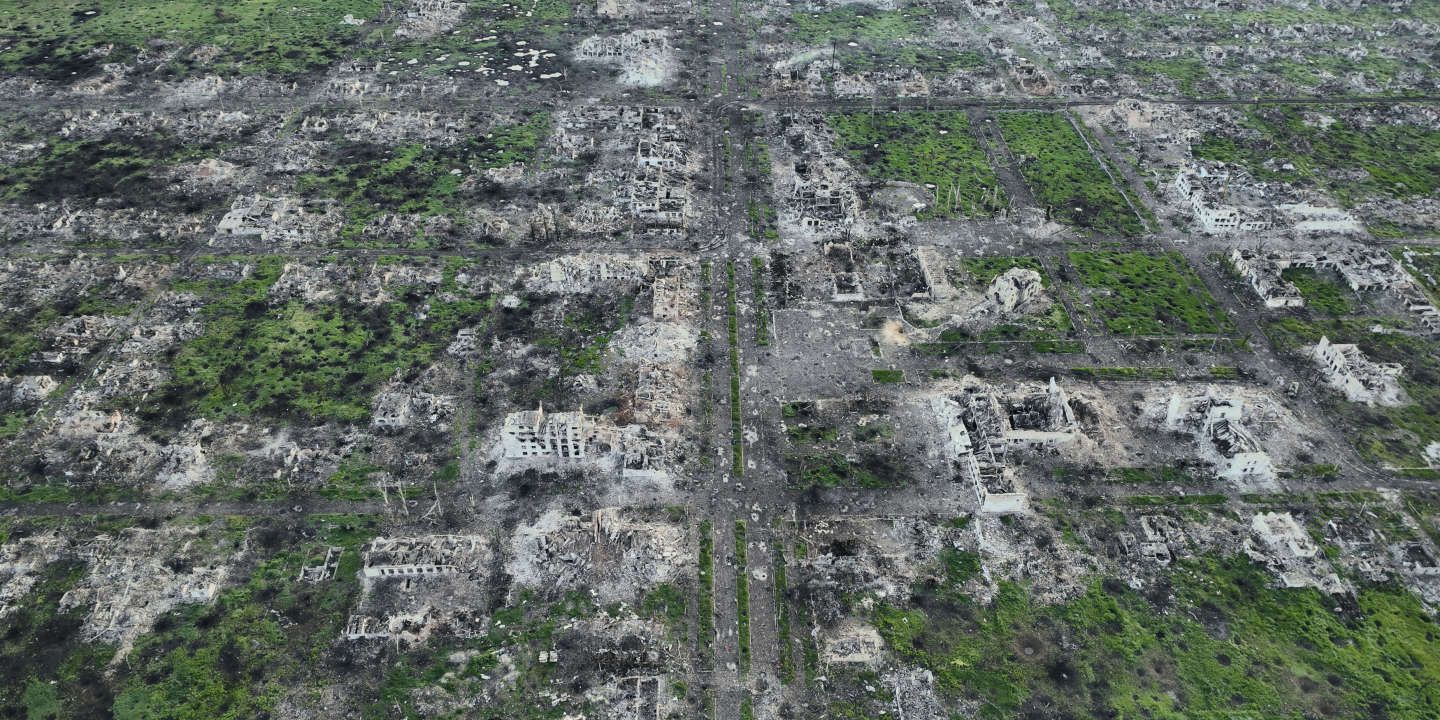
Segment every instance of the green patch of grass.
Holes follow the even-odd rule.
[[[1316,342],[1327,335],[1333,343],[1356,343],[1366,356],[1375,362],[1403,364],[1405,370],[1398,379],[1413,403],[1397,407],[1372,407],[1331,397],[1326,405],[1335,420],[1355,442],[1360,454],[1373,462],[1422,471],[1426,464],[1422,456],[1423,450],[1429,443],[1440,441],[1440,341],[1397,332],[1375,333],[1369,328],[1394,320],[1350,316],[1341,318],[1316,318],[1308,321],[1295,318],[1282,318],[1266,323],[1265,331],[1278,350],[1297,351]],[[1297,360],[1308,365],[1309,360]]]
[[[0,623],[0,713],[7,717],[37,718],[99,716],[107,712],[103,698],[105,691],[104,669],[115,649],[110,644],[85,644],[79,630],[89,608],[60,609],[61,598],[84,577],[87,567],[83,560],[64,558],[44,565],[30,589],[13,603],[12,609]]]
[[[904,374],[902,370],[890,369],[873,369],[871,372],[873,381],[878,383],[889,384],[902,383],[904,380]]]
[[[931,670],[941,693],[979,701],[981,718],[1014,717],[1034,699],[1063,714],[1127,717],[1300,717],[1305,716],[1426,718],[1440,710],[1440,654],[1434,651],[1435,623],[1410,593],[1396,586],[1365,586],[1356,594],[1354,610],[1336,614],[1334,599],[1311,589],[1278,589],[1265,570],[1242,558],[1184,560],[1170,578],[1174,588],[1171,607],[1157,607],[1119,581],[1097,581],[1077,599],[1056,605],[1036,603],[1022,587],[1004,582],[990,606],[976,607],[963,600],[918,610],[881,604],[871,619],[896,656]]]
[[[188,146],[163,133],[145,136],[116,135],[102,139],[51,139],[41,154],[26,161],[0,167],[0,201],[49,202],[78,198],[95,199],[102,198],[128,206],[164,204],[169,181],[157,172],[167,166],[203,158],[210,154],[206,148]]]
[[[369,418],[371,393],[398,371],[405,374],[430,362],[462,325],[486,318],[492,309],[489,300],[443,300],[412,295],[381,305],[307,304],[297,299],[271,305],[267,293],[284,266],[281,258],[260,259],[250,277],[236,282],[187,281],[176,286],[201,293],[208,300],[202,311],[204,334],[182,345],[173,362],[174,377],[163,393],[151,400],[146,412],[157,417],[192,406],[214,419],[262,415],[357,421]],[[429,313],[417,312],[427,303]]]
[[[776,538],[771,544],[771,553],[773,557],[772,575],[774,600],[777,610],[777,645],[779,653],[779,678],[782,684],[791,684],[795,678],[794,649],[792,645],[790,601],[788,594],[787,575],[787,565],[784,542]]]
[[[98,71],[103,63],[132,61],[152,39],[168,41],[184,47],[166,70],[183,74],[200,67],[224,74],[262,72],[293,74],[320,69],[337,59],[361,34],[356,27],[339,22],[347,13],[362,19],[374,17],[382,8],[379,0],[228,0],[222,3],[201,3],[185,0],[0,0],[0,36],[10,41],[0,46],[0,68],[12,73],[29,73],[64,81]],[[218,57],[202,63],[191,51],[202,45],[218,48]],[[108,53],[91,55],[92,48],[109,47]]]
[[[793,13],[786,17],[783,31],[790,40],[803,43],[818,44],[853,41],[885,44],[921,36],[929,22],[930,10],[912,7],[901,10],[880,10],[858,4],[844,6],[818,13]]]
[[[1233,326],[1183,256],[1175,252],[1157,254],[1115,251],[1069,252],[1069,259],[1078,272],[1082,284],[1091,289],[1094,307],[1109,330],[1118,335],[1212,334],[1232,330]]]
[[[894,70],[914,70],[931,77],[945,76],[961,70],[977,70],[986,67],[986,59],[981,53],[971,50],[957,50],[935,46],[910,44],[899,45],[886,42],[860,44],[856,47],[843,46],[835,48],[836,58],[842,71],[850,74]]]
[[[1410,246],[1412,247],[1398,248],[1392,252],[1423,288],[1434,302],[1440,303],[1440,247]]]
[[[1042,284],[1048,287],[1050,282],[1039,259],[1031,256],[978,256],[963,258],[961,265],[970,278],[970,284],[978,286],[987,286],[997,277],[1014,268],[1033,270],[1041,275]]]
[[[383,473],[385,469],[362,459],[347,458],[325,482],[319,490],[319,495],[329,499],[361,501],[379,498],[381,493],[372,480],[372,474]]]
[[[1276,106],[1253,110],[1243,124],[1256,133],[1246,137],[1208,135],[1192,147],[1196,157],[1239,164],[1260,179],[1319,184],[1333,193],[1347,206],[1369,197],[1419,198],[1440,192],[1440,131],[1413,125],[1382,122],[1363,127],[1339,119],[1325,127],[1306,122],[1306,112],[1295,108]],[[1287,162],[1294,170],[1283,167]],[[1285,163],[1270,163],[1278,159]]]
[[[1071,372],[1075,377],[1084,379],[1117,381],[1132,380],[1141,381],[1174,379],[1175,375],[1174,368],[1163,366],[1153,367],[1081,367],[1071,368]]]
[[[709,521],[703,521],[698,528],[697,611],[697,627],[696,638],[697,650],[704,662],[709,662],[715,633],[713,596],[714,584],[713,527]]]
[[[374,533],[374,519],[361,517],[344,520],[309,518],[311,539],[304,539],[299,528],[280,530],[280,549],[266,555],[242,575],[240,585],[222,591],[213,605],[188,605],[167,614],[152,633],[141,637],[117,678],[113,713],[120,718],[168,717],[173,718],[252,717],[271,713],[281,697],[313,671],[313,663],[340,633],[358,593],[359,546]],[[296,582],[298,569],[311,559],[323,555],[325,545],[341,546],[343,553],[335,578],[319,584]]]
[[[1188,506],[1207,505],[1220,505],[1226,502],[1226,496],[1218,494],[1193,494],[1168,496],[1152,495],[1138,495],[1126,497],[1123,501],[1128,505],[1139,507]]]
[[[730,389],[729,394],[731,423],[732,473],[737,477],[742,476],[744,468],[743,427],[742,417],[738,330],[738,312],[735,265],[733,261],[727,261],[726,267],[727,279],[727,326],[729,373]]]
[[[753,257],[751,261],[752,273],[752,297],[755,308],[756,324],[756,343],[760,346],[767,346],[770,342],[769,333],[770,317],[770,311],[766,304],[766,265],[764,259],[759,257]]]
[[[1144,224],[1130,207],[1124,190],[1115,185],[1065,115],[1051,112],[1007,112],[998,114],[996,119],[1011,153],[1019,160],[1021,173],[1039,203],[1047,207],[1052,217],[1064,222],[1096,231],[1126,235],[1138,235],[1144,231]]]
[[[797,454],[787,458],[787,471],[792,485],[802,489],[814,487],[831,488],[854,488],[877,489],[898,486],[904,482],[904,474],[901,468],[890,458],[868,453],[853,461],[840,453],[822,453]]]
[[[571,590],[555,600],[543,601],[527,590],[514,602],[493,612],[487,632],[463,638],[440,638],[399,655],[393,663],[387,663],[384,677],[376,685],[359,690],[367,701],[360,716],[365,719],[434,717],[434,695],[438,691],[453,697],[471,697],[487,694],[482,713],[472,715],[478,718],[520,720],[556,720],[582,713],[581,705],[565,697],[556,702],[536,700],[550,686],[561,681],[555,664],[539,661],[539,653],[555,649],[565,625],[595,615],[597,610],[587,593]],[[488,681],[504,659],[508,658],[506,666],[515,670],[513,680],[498,688]],[[451,660],[457,653],[469,658],[459,664]]]
[[[1294,284],[1304,298],[1306,306],[1313,311],[1332,316],[1350,315],[1353,311],[1351,300],[1353,294],[1349,290],[1330,280],[1319,275],[1313,268],[1287,268],[1282,273],[1282,279]]]
[[[341,232],[341,239],[351,243],[362,236],[368,224],[384,214],[393,213],[457,219],[469,207],[480,201],[490,184],[474,181],[474,177],[488,169],[533,161],[540,146],[549,133],[550,119],[547,113],[537,113],[517,124],[499,127],[483,135],[472,136],[453,146],[408,145],[390,149],[372,145],[356,144],[342,146],[329,172],[303,174],[295,185],[300,193],[338,199],[346,211],[346,223]]]
[[[1217,380],[1237,380],[1241,378],[1242,374],[1240,367],[1230,366],[1211,366],[1207,368],[1208,375]]]
[[[1115,482],[1123,484],[1157,484],[1191,486],[1196,484],[1196,480],[1186,468],[1173,466],[1162,466],[1160,467],[1141,467],[1115,468],[1110,473],[1110,478]]]
[[[924,218],[957,216],[974,217],[992,215],[1007,203],[987,158],[972,134],[967,116],[959,111],[935,112],[908,111],[902,112],[833,114],[826,119],[839,137],[839,144],[871,177],[882,180],[898,180],[924,185],[935,197],[935,203],[919,214]]]
[[[670,583],[661,583],[648,591],[640,601],[639,608],[644,615],[664,622],[671,636],[678,639],[684,638],[686,631],[686,597],[678,587]]]

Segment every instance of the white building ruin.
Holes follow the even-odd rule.
[[[1311,358],[1320,368],[1330,386],[1339,391],[1351,402],[1360,402],[1373,405],[1392,406],[1404,405],[1408,401],[1398,380],[1403,371],[1403,366],[1397,363],[1376,363],[1370,360],[1356,344],[1333,344],[1327,336],[1323,336],[1311,351]]]

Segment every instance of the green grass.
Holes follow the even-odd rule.
[[[773,560],[772,572],[774,601],[777,609],[777,645],[779,653],[779,678],[782,684],[791,684],[795,678],[794,649],[792,645],[792,634],[790,604],[787,581],[787,565],[784,542],[776,538],[771,545]]]
[[[880,180],[898,180],[924,185],[935,196],[935,203],[918,214],[923,218],[992,216],[1007,203],[988,159],[971,132],[967,115],[958,111],[935,112],[907,111],[899,112],[831,114],[826,119],[838,135],[841,148],[873,178]]]
[[[1071,368],[1071,372],[1075,377],[1083,379],[1116,381],[1125,380],[1166,380],[1175,378],[1175,369],[1167,366],[1153,366],[1149,367],[1079,367]]]
[[[32,355],[48,348],[45,332],[69,319],[85,315],[122,316],[130,313],[139,294],[137,290],[123,287],[118,283],[111,284],[98,280],[94,283],[72,294],[68,292],[59,297],[31,302],[14,302],[11,306],[0,312],[0,374],[9,375],[22,374],[30,370]],[[59,374],[46,368],[46,374]]]
[[[647,591],[639,603],[639,610],[644,615],[664,622],[671,637],[678,640],[683,639],[686,634],[686,597],[680,588],[670,583],[661,583]]]
[[[1440,303],[1440,248],[1434,247],[1412,246],[1394,249],[1393,253],[1431,298],[1433,302]]]
[[[1014,717],[1033,704],[1044,704],[1060,715],[1171,718],[1214,717],[1347,717],[1429,718],[1440,712],[1440,656],[1433,641],[1438,628],[1411,593],[1394,586],[1361,586],[1351,615],[1334,613],[1335,600],[1316,591],[1274,588],[1273,578],[1244,558],[1183,560],[1169,578],[1175,598],[1158,607],[1119,581],[1096,581],[1080,597],[1054,606],[1034,602],[1022,586],[1004,582],[990,606],[976,606],[967,601],[929,601],[923,610],[881,605],[871,619],[896,656],[931,670],[942,694],[980,702],[980,718]]]
[[[710,655],[712,649],[715,631],[714,622],[714,586],[713,527],[709,521],[704,521],[698,526],[697,590],[697,629],[696,636],[697,652],[707,665],[712,659]]]
[[[150,40],[167,40],[185,48],[167,67],[168,72],[184,74],[200,68],[225,74],[263,72],[289,75],[320,69],[337,59],[360,35],[358,28],[339,22],[346,13],[364,19],[375,17],[381,8],[380,0],[226,0],[222,2],[197,2],[187,0],[0,0],[0,37],[10,42],[0,43],[0,68],[12,73],[31,73],[59,80],[91,74],[103,63],[133,60]],[[203,45],[215,46],[221,51],[215,60],[201,64],[189,51]],[[85,57],[95,46],[113,46],[108,56]]]
[[[164,391],[149,401],[146,413],[161,418],[192,407],[212,418],[233,418],[259,415],[361,422],[369,417],[372,392],[397,372],[406,373],[426,365],[442,350],[460,327],[489,316],[490,301],[428,299],[429,310],[423,321],[417,310],[428,300],[414,295],[379,305],[322,304],[310,305],[295,299],[274,306],[268,299],[269,288],[279,276],[284,262],[279,258],[260,259],[250,277],[239,281],[182,281],[176,287],[200,293],[207,301],[202,311],[204,333],[182,345],[173,361],[174,377]]]
[[[1138,252],[1104,251],[1082,252],[1069,252],[1069,260],[1078,272],[1081,283],[1093,291],[1094,308],[1110,332],[1120,335],[1212,334],[1232,330],[1230,322],[1183,256],[1175,252],[1152,254]]]
[[[1242,372],[1239,367],[1231,366],[1210,366],[1207,370],[1208,374],[1213,378],[1219,380],[1239,380],[1242,376]]]
[[[359,687],[355,692],[367,701],[360,716],[366,720],[435,717],[437,693],[451,708],[444,716],[462,712],[454,709],[462,697],[467,705],[476,697],[485,696],[484,708],[467,707],[464,716],[494,720],[556,720],[582,712],[580,704],[561,694],[556,701],[541,698],[553,684],[562,682],[556,665],[538,662],[538,652],[555,649],[565,635],[565,628],[576,621],[594,617],[600,612],[586,592],[572,590],[553,600],[545,600],[525,589],[513,603],[493,611],[487,631],[462,637],[432,638],[429,642],[397,654],[383,667],[383,675],[377,682]],[[497,670],[515,673],[498,687],[489,680]],[[459,664],[450,660],[456,653],[469,657]]]
[[[1200,158],[1240,164],[1260,179],[1321,185],[1348,206],[1370,197],[1412,198],[1430,196],[1440,191],[1440,131],[1407,124],[1379,123],[1371,127],[1360,127],[1341,119],[1324,128],[1305,122],[1305,112],[1294,108],[1268,107],[1250,112],[1242,125],[1256,133],[1251,137],[1208,135],[1193,146],[1193,153]],[[1278,159],[1295,166],[1288,171],[1269,162]],[[1320,108],[1327,113],[1338,112],[1333,108]],[[1358,171],[1359,180],[1349,175]]]
[[[727,277],[727,325],[729,373],[730,388],[729,393],[731,422],[732,472],[737,478],[743,474],[744,467],[743,428],[742,417],[738,330],[738,313],[735,265],[733,261],[727,261],[726,269]]]
[[[1319,274],[1312,268],[1288,268],[1282,272],[1282,278],[1294,284],[1304,299],[1306,305],[1311,311],[1331,316],[1342,316],[1351,314],[1353,310],[1351,300],[1355,295],[1346,288]]]
[[[978,351],[995,354],[1011,353],[1023,349],[1038,353],[1077,353],[1085,351],[1083,342],[1069,338],[1073,325],[1063,303],[1053,302],[1045,312],[1034,312],[976,333],[955,326],[944,329],[936,341],[913,344],[912,349],[922,355],[944,357]],[[950,273],[953,283],[979,289],[985,287],[999,275],[1013,268],[1029,269],[1040,273],[1043,286],[1054,288],[1039,259],[1028,256],[985,256],[964,258],[961,262],[961,272]]]
[[[760,346],[766,346],[770,344],[769,330],[771,313],[766,304],[766,265],[764,259],[759,257],[752,257],[751,261],[752,277],[752,298],[755,309],[756,327],[755,331],[756,343]]]
[[[103,706],[104,668],[116,649],[111,645],[83,643],[79,630],[88,607],[64,611],[60,609],[60,599],[85,576],[87,567],[81,559],[64,558],[40,567],[35,583],[26,594],[16,599],[13,611],[0,621],[0,713],[6,717],[45,718],[100,716],[108,710]]]
[[[996,118],[1009,149],[1020,163],[1020,171],[1039,204],[1048,208],[1053,218],[1086,229],[1122,235],[1137,235],[1145,231],[1144,224],[1129,207],[1125,192],[1114,184],[1064,114],[1048,112],[1007,112],[997,114]]]
[[[884,384],[895,384],[904,382],[904,374],[902,370],[892,369],[873,369],[871,372],[872,378],[874,382]]]
[[[789,456],[785,459],[791,486],[801,489],[816,487],[825,488],[846,488],[879,489],[898,486],[904,482],[904,473],[892,458],[875,453],[866,453],[857,460],[853,460],[840,453],[819,451]]]
[[[550,130],[550,119],[547,113],[536,113],[523,121],[493,129],[484,135],[472,136],[453,146],[406,145],[394,149],[364,144],[341,145],[329,172],[303,174],[295,184],[299,193],[337,199],[345,209],[346,223],[341,232],[342,241],[353,242],[360,238],[368,224],[380,216],[391,213],[459,219],[470,206],[482,201],[489,183],[475,183],[474,176],[489,169],[533,161]]]
[[[131,136],[115,133],[106,138],[72,140],[50,137],[43,152],[29,160],[0,167],[0,201],[50,202],[79,198],[118,201],[126,205],[168,205],[166,190],[170,183],[158,172],[168,166],[204,158],[212,153],[214,148],[187,145],[165,133],[142,136]],[[199,206],[187,206],[187,210],[196,210]]]
[[[790,41],[813,44],[840,43],[851,41],[881,45],[920,37],[930,25],[930,10],[923,8],[908,8],[901,10],[878,10],[862,5],[848,5],[817,13],[795,13],[787,15],[781,29]]]
[[[1033,270],[1041,275],[1042,284],[1049,288],[1051,283],[1039,259],[1031,256],[977,256],[962,259],[961,265],[973,285],[982,287],[987,286],[997,277],[1014,268],[1019,268]]]
[[[1180,485],[1186,487],[1195,485],[1197,481],[1188,471],[1183,468],[1174,466],[1159,466],[1157,467],[1126,467],[1116,468],[1111,471],[1109,476],[1112,481],[1122,484],[1153,484]]]
[[[273,712],[279,700],[302,678],[312,677],[315,662],[339,634],[358,593],[359,546],[375,533],[375,518],[363,516],[310,517],[303,527],[274,526],[274,545],[260,550],[262,559],[239,575],[239,584],[223,591],[212,605],[188,605],[167,614],[150,634],[141,637],[116,677],[113,710],[115,718],[166,718],[187,719],[257,717]],[[334,579],[320,584],[300,583],[294,579],[300,567],[334,544],[344,550]]]
[[[957,50],[925,44],[919,45],[912,44],[898,45],[882,41],[871,43],[857,43],[858,47],[841,46],[835,48],[836,58],[842,71],[846,73],[859,73],[892,70],[914,70],[931,77],[945,76],[961,70],[979,70],[986,66],[986,59],[981,53],[971,50]]]

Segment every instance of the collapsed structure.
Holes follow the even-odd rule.
[[[1397,363],[1376,363],[1370,360],[1356,344],[1333,344],[1327,336],[1322,336],[1320,340],[1311,350],[1311,357],[1321,370],[1328,384],[1343,394],[1348,401],[1370,404],[1395,406],[1405,404],[1407,400],[1398,380],[1403,371],[1403,366]]]
[[[1199,439],[1203,458],[1215,469],[1217,476],[1250,490],[1275,490],[1276,471],[1269,456],[1259,441],[1243,423],[1244,401],[1238,396],[1224,394],[1211,387],[1204,394],[1187,396],[1177,391],[1171,395],[1167,405],[1164,425],[1167,430],[1190,435]]]
[[[1051,452],[1080,445],[1085,439],[1067,394],[1052,377],[1043,390],[1017,392],[1001,395],[978,383],[965,384],[960,393],[937,399],[937,409],[944,420],[947,432],[946,451],[961,480],[973,486],[984,513],[1013,513],[1025,509],[1028,495],[1018,486],[1006,459],[1009,452]]]
[[[1347,244],[1331,246],[1317,251],[1268,250],[1263,252],[1232,247],[1229,256],[1231,263],[1270,308],[1300,307],[1304,305],[1304,299],[1294,284],[1283,279],[1282,272],[1292,268],[1329,271],[1338,274],[1348,288],[1357,293],[1374,292],[1387,294],[1403,307],[1421,330],[1430,334],[1440,334],[1440,312],[1429,298],[1425,291],[1395,258],[1383,250]]]

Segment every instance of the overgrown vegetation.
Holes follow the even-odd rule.
[[[398,372],[405,374],[424,366],[446,345],[461,326],[484,318],[492,308],[490,299],[444,301],[406,292],[389,302],[371,305],[343,303],[308,304],[298,299],[272,303],[268,292],[285,265],[281,258],[259,258],[249,276],[240,280],[182,280],[175,287],[197,293],[207,301],[202,311],[205,333],[181,346],[173,359],[174,377],[164,391],[149,401],[147,412],[161,418],[192,405],[205,415],[219,419],[256,415],[354,421],[369,418],[371,395],[378,386]],[[428,313],[417,311],[428,304]]]
[[[251,532],[260,557],[239,585],[223,591],[212,605],[186,605],[161,618],[153,632],[140,638],[115,680],[114,716],[118,718],[188,718],[255,717],[271,713],[279,699],[312,673],[315,662],[325,656],[342,629],[358,591],[359,546],[375,533],[375,519],[367,516],[314,516],[296,526],[268,522]],[[298,569],[321,555],[329,545],[344,549],[334,580],[318,584],[297,582]]]
[[[1233,329],[1230,322],[1183,256],[1176,252],[1156,254],[1116,251],[1069,252],[1069,260],[1078,272],[1081,283],[1088,288],[1099,292],[1092,293],[1094,307],[1107,328],[1113,333],[1123,335],[1213,334]]]
[[[1372,332],[1371,327],[1394,322],[1386,319],[1351,316],[1343,318],[1281,318],[1266,324],[1264,329],[1278,349],[1297,351],[1327,336],[1335,343],[1356,343],[1371,361],[1403,364],[1405,370],[1398,379],[1413,402],[1399,407],[1372,407],[1334,397],[1327,405],[1343,432],[1353,438],[1360,453],[1371,461],[1405,469],[1408,474],[1429,475],[1421,453],[1429,443],[1440,441],[1440,345],[1433,339],[1392,332]]]
[[[1007,201],[987,157],[971,133],[967,116],[961,111],[896,111],[892,112],[832,114],[827,119],[838,135],[840,144],[850,157],[872,177],[879,180],[899,180],[924,186],[935,198],[935,202],[918,214],[924,218],[961,216],[975,217],[992,215],[1005,206]]]
[[[787,565],[784,542],[776,538],[771,542],[773,590],[774,601],[777,609],[777,643],[779,654],[779,678],[782,684],[791,684],[795,677],[794,650],[791,633],[791,615],[787,581]]]
[[[880,10],[861,4],[843,6],[817,13],[788,13],[785,18],[784,32],[789,39],[796,42],[815,44],[850,41],[883,44],[913,38],[922,34],[931,14],[927,8],[911,7],[900,10]]]
[[[1334,599],[1311,589],[1276,589],[1264,570],[1241,558],[1186,560],[1168,578],[1175,598],[1149,600],[1115,580],[1096,581],[1083,596],[1057,606],[1035,603],[1022,586],[1005,582],[991,605],[979,607],[968,600],[929,599],[921,610],[881,605],[872,617],[879,632],[897,656],[931,670],[940,691],[979,702],[981,717],[1007,719],[1046,707],[1048,712],[1079,716],[1154,717],[1367,717],[1428,718],[1440,711],[1440,658],[1432,651],[1436,625],[1410,593],[1394,586],[1363,586],[1352,608],[1337,614]]]
[[[1144,231],[1144,224],[1131,208],[1126,191],[1115,184],[1077,132],[1066,115],[1050,112],[1004,112],[996,116],[1006,143],[1020,164],[1020,170],[1037,201],[1046,207],[1050,216],[1061,221],[1094,231],[1136,236]]]
[[[1196,157],[1240,165],[1258,178],[1322,186],[1348,205],[1376,196],[1404,198],[1432,196],[1440,189],[1440,131],[1404,123],[1378,122],[1361,126],[1345,119],[1345,112],[1331,108],[1308,110],[1282,106],[1271,106],[1252,110],[1241,124],[1255,133],[1244,137],[1208,135],[1192,146]],[[1313,120],[1316,110],[1341,116],[1324,123]],[[1347,112],[1375,111],[1383,114],[1383,108],[1361,106]]]
[[[712,649],[715,631],[713,593],[714,585],[713,527],[709,521],[703,521],[698,526],[697,591],[697,627],[696,638],[697,652],[706,664],[712,661],[710,654]]]
[[[170,182],[158,171],[183,162],[199,160],[212,154],[214,148],[186,145],[164,133],[150,135],[115,135],[101,139],[50,139],[40,154],[26,161],[0,166],[0,201],[49,202],[80,199],[105,199],[126,206],[164,207],[172,204],[181,210],[193,212],[204,208],[202,199],[172,198],[165,192]]]
[[[342,144],[329,172],[304,174],[296,182],[299,193],[337,199],[345,210],[346,223],[341,231],[341,240],[352,243],[361,239],[370,223],[384,214],[402,214],[462,221],[464,212],[483,198],[500,191],[498,186],[480,176],[485,170],[533,161],[550,128],[549,114],[538,112],[519,122],[493,129],[483,135],[471,136],[452,146],[415,144],[392,148],[363,144]],[[427,241],[423,229],[415,241]]]
[[[199,69],[224,74],[263,72],[293,74],[321,69],[335,60],[362,34],[359,28],[339,22],[347,14],[362,19],[374,18],[382,8],[379,0],[231,0],[199,3],[186,0],[0,0],[0,36],[9,41],[0,45],[0,68],[11,73],[30,73],[62,81],[97,72],[103,63],[133,61],[153,40],[173,44],[179,52],[164,67],[165,73],[183,75]],[[202,48],[214,50],[212,60]]]
[[[741,389],[739,355],[736,273],[733,261],[727,261],[726,269],[727,277],[727,326],[729,373],[729,399],[731,423],[732,472],[737,478],[743,474],[744,467],[743,430],[741,400]]]

